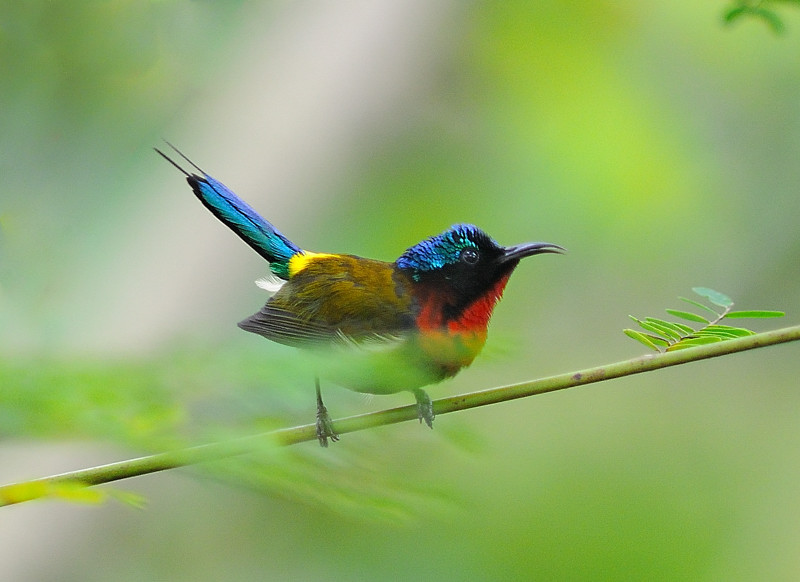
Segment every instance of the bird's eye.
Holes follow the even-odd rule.
[[[471,248],[466,248],[461,251],[460,258],[461,261],[469,265],[473,265],[477,263],[479,259],[479,253],[476,249],[469,247]]]

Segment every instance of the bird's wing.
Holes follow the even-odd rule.
[[[353,256],[308,253],[289,279],[258,312],[238,324],[240,328],[261,335],[273,341],[296,347],[358,346],[364,349],[379,349],[407,336],[415,329],[413,300],[408,281],[392,264]]]
[[[288,311],[272,305],[268,303],[256,313],[238,323],[239,327],[247,331],[261,335],[273,341],[296,347],[307,347],[319,344],[329,344],[336,338],[336,330],[315,322],[303,319]]]
[[[369,331],[344,330],[340,327],[328,325],[302,318],[289,311],[268,303],[260,311],[238,323],[239,327],[247,331],[261,335],[273,341],[294,347],[304,348],[345,346],[367,350],[380,349],[397,343],[406,336],[401,332],[389,333],[380,333]]]
[[[259,312],[239,323],[241,328],[280,343],[297,347],[356,345],[365,349],[377,349],[407,336],[414,328],[413,300],[407,279],[389,263],[351,256],[308,253],[289,279],[270,299]]]

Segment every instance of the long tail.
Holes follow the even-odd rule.
[[[167,142],[172,149],[200,173],[198,174],[188,172],[172,159],[157,148],[153,149],[185,175],[188,182],[197,198],[218,218],[260,255],[270,263],[270,268],[275,275],[284,279],[289,279],[288,264],[293,255],[304,252],[293,243],[223,184],[207,174],[176,148]]]

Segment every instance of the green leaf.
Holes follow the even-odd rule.
[[[785,313],[781,311],[761,310],[745,310],[741,311],[734,311],[730,312],[725,315],[726,318],[773,318],[785,316]]]
[[[688,338],[674,344],[667,348],[667,351],[671,351],[693,347],[722,341],[722,339],[716,336],[708,336]]]
[[[719,316],[719,314],[708,306],[688,298],[682,297],[678,298],[683,301],[693,305],[706,311],[707,311],[715,316],[715,318]]]
[[[720,307],[727,308],[731,307],[734,304],[731,298],[724,294],[709,288],[701,287],[693,287],[692,291],[705,298],[711,303]]]
[[[675,341],[679,341],[683,336],[680,330],[671,323],[657,318],[648,317],[644,320],[650,324],[656,326],[662,333],[664,335]]]
[[[98,504],[104,502],[107,497],[104,491],[92,488],[87,484],[75,481],[63,481],[65,482],[48,483],[48,495],[67,501],[77,503]]]
[[[756,334],[752,331],[747,329],[721,325],[712,325],[694,332],[696,336],[701,337],[715,336],[724,340],[735,339],[739,337],[743,337]]]
[[[687,325],[680,323],[675,322],[673,325],[679,329],[680,329],[684,336],[685,335],[692,335],[695,331],[693,328]]]
[[[649,338],[651,342],[660,347],[665,347],[669,346],[671,342],[668,341],[659,336],[645,333],[643,335]]]
[[[755,332],[745,328],[734,327],[722,325],[711,325],[695,333],[702,333],[700,332],[715,333],[721,335],[726,335],[730,337],[742,337],[751,335],[755,335]]]
[[[147,498],[138,494],[128,491],[116,489],[107,489],[105,490],[109,497],[113,498],[122,503],[136,509],[143,509],[147,504]]]
[[[759,18],[766,22],[775,33],[782,33],[784,29],[784,25],[777,13],[771,10],[757,6],[739,5],[725,12],[722,18],[726,24],[730,24],[736,20],[738,20],[747,15]]]
[[[743,328],[726,325],[718,324],[710,325],[703,329],[716,330],[716,329],[720,330],[734,332],[741,332],[747,335],[752,335],[755,333],[750,330]]]
[[[690,321],[708,324],[709,320],[699,315],[689,312],[678,310],[670,309],[666,309],[666,312],[671,315]]]
[[[734,339],[740,336],[727,332],[723,331],[711,331],[701,330],[697,332],[696,337],[716,337],[722,340],[727,340]]]
[[[16,503],[48,496],[71,502],[97,504],[102,503],[106,498],[103,490],[95,489],[84,483],[76,481],[48,481],[44,480],[20,483],[4,487],[2,501],[6,503]]]
[[[660,352],[660,350],[657,346],[652,340],[652,337],[632,329],[624,329],[623,332],[629,337],[643,344],[649,348],[655,351]]]
[[[47,495],[49,490],[46,483],[39,481],[33,481],[6,485],[2,489],[2,495],[0,495],[0,500],[4,504],[10,504],[23,502],[39,498]]]
[[[778,14],[771,10],[755,7],[750,10],[753,15],[761,17],[770,27],[777,34],[784,32],[784,25]]]
[[[690,335],[694,333],[694,329],[681,323],[664,321],[663,323],[675,332],[681,339],[687,335]]]
[[[645,330],[662,337],[666,340],[671,343],[674,339],[671,335],[664,332],[657,326],[647,321],[642,321],[631,315],[628,316]]]
[[[744,15],[747,9],[740,6],[741,7],[736,7],[726,11],[723,17],[724,21],[729,24]]]

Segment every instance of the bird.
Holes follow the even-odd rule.
[[[459,223],[406,249],[393,263],[349,254],[319,253],[301,249],[225,185],[209,175],[175,147],[166,142],[191,167],[187,169],[158,148],[154,150],[182,173],[194,194],[207,209],[269,263],[270,277],[256,283],[274,293],[259,311],[238,323],[239,328],[275,342],[305,350],[316,355],[315,391],[317,404],[316,435],[321,447],[340,439],[322,399],[319,376],[352,390],[372,394],[389,394],[408,391],[415,396],[418,420],[433,428],[434,413],[433,402],[423,387],[450,378],[472,362],[486,343],[488,323],[509,279],[522,258],[541,254],[566,252],[562,246],[544,242],[532,242],[503,247],[474,224]]]

